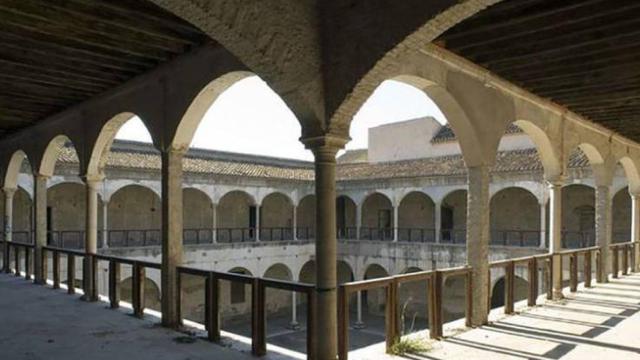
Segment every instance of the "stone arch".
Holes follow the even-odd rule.
[[[595,244],[595,189],[590,186],[582,184],[571,184],[562,187],[562,232],[563,246],[568,248],[587,247]]]
[[[208,194],[198,188],[192,187],[187,187],[182,189],[183,195],[183,240],[185,244],[202,243],[208,243],[212,241],[212,232],[214,219],[213,204]]]
[[[631,225],[632,221],[631,216],[632,206],[630,193],[628,186],[617,191],[612,198],[612,242],[617,243],[631,241]]]
[[[148,308],[153,310],[160,311],[161,301],[160,287],[151,279],[145,276],[144,287],[145,294],[144,299],[144,304],[145,308]],[[120,285],[121,291],[121,299],[126,302],[131,303],[132,301],[132,277],[129,277],[121,281]]]
[[[380,192],[373,192],[364,198],[362,202],[361,209],[362,218],[361,223],[361,238],[369,240],[389,240],[393,238],[393,230],[395,226],[394,221],[394,213],[393,204],[390,198]]]
[[[404,195],[399,202],[398,209],[398,241],[418,241],[435,242],[435,203],[427,194],[421,191],[411,191]]]
[[[316,264],[314,260],[308,260],[301,268],[298,278],[300,282],[311,284],[316,284]]]
[[[458,243],[464,243],[466,240],[467,204],[467,189],[456,189],[446,194],[442,199],[440,204],[441,208],[441,242]]]
[[[266,309],[269,314],[280,313],[285,309],[292,307],[292,299],[291,292],[286,290],[272,289],[267,289],[266,294]],[[291,281],[293,280],[293,275],[291,269],[286,265],[282,263],[275,263],[268,268],[264,273],[263,278]]]
[[[356,232],[357,222],[357,206],[355,201],[347,195],[342,194],[337,197],[336,202],[336,221],[338,234],[338,238],[345,239],[355,239],[357,236]]]
[[[293,203],[290,197],[281,192],[273,192],[263,197],[260,208],[260,239],[269,241],[274,240],[289,240],[293,239]]]
[[[257,219],[256,212],[257,210],[255,198],[245,191],[239,190],[234,190],[224,194],[219,200],[216,213],[216,222],[218,230],[218,236],[217,240],[220,242],[226,242],[249,241],[255,240],[256,236]]]
[[[4,183],[4,187],[14,189],[18,187],[18,178],[22,168],[25,161],[30,162],[26,154],[23,150],[16,150],[12,155],[7,166],[5,173]]]
[[[90,155],[85,174],[94,176],[99,175],[103,175],[108,156],[109,151],[117,133],[124,124],[136,116],[134,113],[128,112],[123,112],[114,116],[103,125],[95,141],[92,146]]]
[[[506,285],[504,276],[498,279],[494,284],[491,293],[491,310],[505,305],[505,289]],[[521,300],[527,299],[528,293],[528,281],[518,276],[514,276],[514,301],[517,302]]]
[[[629,192],[632,194],[640,194],[640,173],[634,161],[628,156],[624,156],[617,161],[623,167],[624,171],[628,184]]]
[[[119,189],[111,195],[108,205],[108,222],[109,228],[108,241],[110,246],[123,246],[160,245],[161,214],[161,201],[159,196],[150,188],[136,184],[130,184]]]
[[[540,205],[537,197],[527,189],[520,187],[513,186],[504,188],[497,192],[490,198],[490,204],[491,242],[496,245],[515,246],[536,246],[540,244],[540,230],[541,226],[540,209]]]
[[[428,315],[427,311],[428,307],[427,288],[427,283],[423,280],[400,283],[398,291],[399,295],[398,305],[404,310],[405,321],[404,328],[408,331],[412,329],[418,330],[414,328],[416,320],[422,320],[427,319]],[[419,267],[414,266],[409,266],[402,271],[401,274],[420,272],[424,270]]]
[[[301,198],[296,208],[296,223],[297,239],[310,239],[315,238],[316,216],[316,199],[315,195],[311,194]]]
[[[354,281],[355,277],[353,269],[347,261],[343,260],[337,260],[337,276],[338,284],[341,284]]]
[[[65,147],[73,148],[77,159],[77,153],[73,144],[69,138],[65,135],[58,135],[53,138],[48,144],[41,157],[38,173],[42,175],[50,177],[53,176],[56,164],[60,155],[62,151]]]
[[[385,300],[385,291],[382,289],[375,289],[371,290],[362,291],[362,304],[367,307],[367,311],[372,314],[379,315],[384,314]],[[372,263],[366,267],[364,274],[364,280],[386,277],[389,276],[389,272],[380,264]]]
[[[547,179],[552,179],[556,178],[564,173],[563,165],[560,156],[548,134],[534,122],[528,120],[520,119],[513,122],[515,125],[527,134],[534,144],[538,155],[540,159]]]
[[[86,209],[86,188],[84,184],[76,182],[61,182],[50,187],[47,191],[47,202],[50,216],[48,220],[49,231],[48,238],[48,243],[54,246],[78,248],[83,248],[85,239],[84,237]],[[101,196],[98,194],[98,229],[102,229],[102,213],[103,209]]]
[[[244,78],[255,75],[247,71],[232,71],[213,80],[202,89],[191,102],[178,125],[173,139],[171,145],[173,149],[187,150],[203,117],[219,96],[231,86]]]

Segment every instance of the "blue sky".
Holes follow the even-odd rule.
[[[301,132],[298,121],[283,101],[259,77],[251,77],[239,81],[218,97],[206,114],[201,123],[190,146],[202,148],[306,160],[312,160],[312,156],[298,140]],[[350,134],[352,141],[347,145],[347,149],[367,148],[368,128],[380,125],[425,116],[432,116],[442,123],[446,121],[438,108],[424,93],[413,87],[396,81],[385,81],[380,85],[355,116],[351,126]],[[139,119],[134,118],[123,125],[116,138],[151,142],[149,133]]]

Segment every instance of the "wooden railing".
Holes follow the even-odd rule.
[[[443,284],[446,278],[456,276],[464,276],[466,281],[466,317],[468,326],[472,315],[471,267],[461,267],[438,270],[424,271],[342,284],[339,288],[338,299],[338,315],[339,319],[338,330],[338,338],[339,342],[338,355],[340,360],[348,360],[349,338],[349,296],[355,292],[376,289],[384,289],[386,301],[385,312],[385,335],[387,352],[389,352],[394,343],[400,338],[400,310],[398,304],[399,293],[398,288],[401,283],[424,281],[428,296],[428,320],[431,338],[438,339],[443,336],[443,323],[442,306]]]
[[[178,294],[181,293],[182,275],[196,276],[205,279],[205,327],[208,339],[213,342],[220,342],[221,337],[220,304],[220,281],[223,280],[251,286],[251,296],[252,300],[251,311],[251,334],[252,354],[256,356],[262,356],[266,354],[266,289],[269,288],[301,293],[306,295],[307,299],[307,349],[308,359],[314,359],[316,342],[315,327],[315,286],[308,284],[279,280],[254,277],[249,275],[233,273],[212,271],[183,266],[179,266],[178,271]],[[178,308],[181,312],[181,299],[179,294]]]
[[[35,252],[33,244],[22,243],[18,242],[8,242],[2,241],[4,249],[3,263],[4,270],[7,274],[14,270],[16,276],[21,276],[22,269],[24,269],[25,277],[27,280],[31,279],[33,262],[32,262]],[[11,265],[11,260],[13,257],[13,268]],[[22,266],[20,265],[22,260]]]
[[[611,252],[612,270],[612,278],[618,278],[619,274],[627,275],[631,266],[632,270],[639,259],[635,259],[635,248],[639,244],[635,242],[625,242],[623,243],[618,243],[610,245],[609,248]]]

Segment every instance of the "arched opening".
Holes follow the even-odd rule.
[[[366,197],[362,205],[362,217],[361,238],[368,240],[393,240],[393,230],[395,226],[394,221],[394,210],[391,200],[385,195],[376,192]]]
[[[293,239],[293,203],[289,197],[281,193],[271,193],[264,198],[260,207],[260,239],[266,241],[280,241]]]
[[[33,243],[33,217],[32,198],[30,194],[26,189],[33,191],[33,171],[26,154],[21,150],[17,150],[11,157],[5,173],[4,186],[4,190],[15,189],[13,196],[11,228],[11,241],[23,243]],[[5,213],[4,206],[0,206],[2,218],[0,222],[5,230],[5,223],[8,219]],[[5,205],[5,191],[2,190],[0,199]],[[2,237],[4,238],[5,234],[3,230]]]
[[[144,286],[144,307],[147,308],[158,311],[160,311],[161,303],[160,287],[152,280],[145,277]],[[126,302],[131,303],[132,301],[132,279],[133,278],[129,277],[121,281],[120,285],[121,293],[121,299]]]
[[[210,198],[207,194],[200,190],[195,188],[185,188],[183,191],[183,240],[184,244],[193,244],[212,243],[213,239],[213,225],[214,221],[213,216],[213,206]]]
[[[467,190],[459,189],[451,192],[444,197],[441,203],[441,241],[444,243],[466,243],[467,207]]]
[[[220,284],[223,323],[231,325],[237,324],[241,330],[238,332],[243,333],[246,329],[246,322],[249,318],[251,313],[251,286],[237,281],[226,281],[222,280]],[[254,276],[249,270],[243,267],[234,267],[228,271],[230,273]]]
[[[435,205],[432,199],[427,195],[418,191],[413,191],[404,196],[400,202],[398,210],[398,240],[412,242],[435,242]]]
[[[371,290],[362,291],[363,313],[375,316],[384,316],[384,313],[386,301],[384,289],[375,289]],[[366,269],[364,276],[364,280],[368,280],[390,276],[385,268],[378,264],[371,264]]]
[[[253,197],[244,191],[237,190],[228,193],[221,197],[218,203],[216,214],[217,220],[217,238],[218,242],[243,242],[256,240],[257,214],[257,210],[256,203]]]
[[[491,294],[491,310],[505,305],[505,292],[506,288],[505,277],[501,277],[501,278],[497,280],[493,287]],[[517,276],[514,276],[514,303],[522,300],[527,299],[528,293],[528,281]]]
[[[336,215],[337,235],[339,239],[357,239],[357,214],[356,203],[349,197],[345,195],[337,196],[336,203]]]
[[[631,231],[631,225],[632,221],[631,216],[632,209],[631,198],[628,187],[625,187],[614,194],[612,201],[612,243],[619,243],[630,241]]]
[[[108,242],[109,246],[115,247],[128,246],[141,246],[160,245],[161,207],[161,200],[157,193],[147,187],[135,184],[124,186],[111,195],[108,205],[108,217],[109,221]]]
[[[307,195],[300,200],[296,209],[296,224],[297,238],[305,240],[315,238],[316,208],[316,199],[315,195]]]
[[[49,244],[56,247],[73,248],[79,249],[84,248],[85,235],[84,231],[86,215],[86,188],[84,184],[66,182],[57,184],[49,188],[47,192],[48,215],[48,220],[50,228],[48,235]],[[100,196],[98,196],[98,228],[102,228],[102,201]]]
[[[31,197],[28,192],[19,186],[14,194],[13,205],[12,234],[12,241],[27,243],[32,243],[33,241],[32,233],[33,213],[33,205]],[[28,177],[32,177],[29,173]]]
[[[509,187],[496,192],[492,197],[490,203],[491,233],[491,242],[493,245],[512,246],[524,246],[535,247],[539,246],[541,237],[540,226],[541,228],[540,207],[537,197],[529,191],[525,189],[517,187]]]
[[[427,311],[428,307],[427,288],[427,283],[423,280],[418,281],[404,282],[399,285],[398,304],[400,308],[401,320],[405,320],[401,323],[403,333],[410,333],[428,328],[428,315]],[[423,271],[423,269],[416,267],[409,267],[401,273],[405,274]]]
[[[581,248],[595,245],[595,192],[593,188],[589,186],[580,184],[573,184],[562,187],[562,235],[563,247],[568,248]]]
[[[316,284],[316,265],[314,260],[308,260],[302,267],[300,271],[299,276],[298,278],[300,282],[311,284]]]
[[[290,313],[293,299],[290,291],[275,289],[267,289],[266,298],[266,310],[269,315],[277,315],[286,316]],[[263,277],[269,279],[274,279],[288,281],[292,281],[293,279],[291,270],[284,264],[278,263],[270,266],[265,272]]]

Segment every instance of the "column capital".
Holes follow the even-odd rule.
[[[544,180],[545,185],[546,183],[547,188],[560,187],[561,187],[566,184],[566,180],[564,176],[559,176],[551,178],[545,178]]]
[[[15,193],[17,190],[17,188],[9,187],[4,187],[2,190],[6,197],[12,197]]]
[[[88,186],[94,186],[104,181],[105,177],[104,174],[86,174],[81,176],[82,181]]]
[[[305,148],[310,149],[318,160],[324,160],[328,158],[333,158],[335,161],[335,156],[339,150],[343,149],[347,143],[352,139],[351,138],[332,135],[323,135],[325,136],[312,137],[300,139],[300,140],[305,146]]]
[[[47,174],[37,173],[39,172],[34,172],[33,174],[34,180],[48,180],[51,176]]]

